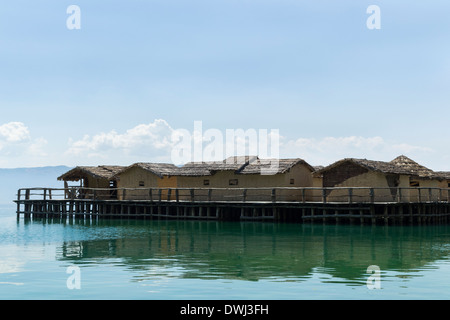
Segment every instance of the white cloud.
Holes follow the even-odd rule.
[[[43,150],[47,143],[47,141],[43,138],[32,138],[28,128],[23,122],[11,122],[0,125],[0,165],[8,167],[15,166],[25,166],[23,165],[31,166],[37,163],[38,159],[40,160],[48,154]]]
[[[30,140],[30,136],[28,128],[21,122],[9,122],[0,126],[0,148],[5,145],[9,143],[16,143],[24,141]]]
[[[71,140],[66,154],[73,161],[83,162],[89,160],[90,163],[106,163],[127,165],[138,161],[161,162],[174,162],[172,152],[177,146],[177,139],[172,140],[172,134],[176,137],[180,130],[175,130],[164,120],[158,119],[148,124],[140,124],[122,133],[113,130],[107,133],[102,132],[91,136],[87,134],[81,139],[75,141]],[[391,160],[400,154],[404,154],[413,158],[421,158],[434,152],[432,149],[414,145],[389,141],[379,136],[369,137],[357,136],[289,139],[279,135],[279,132],[266,132],[268,140],[279,141],[279,152],[274,152],[281,158],[299,157],[314,165],[327,165],[338,160],[351,157],[385,161]],[[203,144],[202,160],[219,160],[221,155],[226,156],[225,147],[228,147],[226,130],[210,129],[201,132],[203,137],[196,137],[197,132],[194,124],[194,130],[183,129],[188,136],[187,147],[191,148],[197,142]],[[216,136],[213,143],[223,143],[217,148],[225,152],[211,155],[211,149],[218,150],[212,147],[209,135],[212,131]],[[247,148],[242,148],[249,152],[248,144],[237,139],[236,143]],[[261,137],[258,130],[254,129],[258,144]],[[189,161],[193,161],[193,154],[189,153]],[[274,155],[271,149],[269,155]],[[199,130],[201,124],[197,124]],[[191,152],[197,150],[193,148]]]
[[[130,129],[123,133],[119,133],[114,130],[107,133],[99,133],[92,136],[86,135],[81,139],[75,141],[69,140],[69,148],[66,153],[68,155],[80,156],[92,158],[112,159],[127,156],[131,157],[136,156],[146,157],[148,159],[154,159],[168,154],[172,145],[171,135],[173,130],[165,120],[157,119],[153,123],[145,124],[140,124]]]
[[[391,160],[402,153],[411,156],[427,153],[435,152],[430,148],[412,145],[405,143],[398,143],[386,141],[381,137],[377,136],[373,137],[349,136],[347,137],[325,137],[320,139],[312,138],[300,138],[292,140],[282,139],[280,153],[286,157],[299,157],[314,165],[327,165],[335,161],[345,158],[364,158],[383,161]]]
[[[112,130],[106,133],[102,132],[92,135],[86,135],[78,140],[69,139],[69,146],[65,153],[60,144],[52,144],[43,137],[34,137],[27,126],[21,122],[11,122],[0,125],[0,167],[38,166],[64,164],[69,165],[84,165],[115,164],[128,165],[138,161],[159,162],[173,162],[172,152],[177,145],[177,140],[172,140],[172,135],[177,136],[179,130],[175,130],[164,120],[158,119],[148,124],[140,124],[123,132]],[[267,135],[268,142],[273,141],[279,141],[279,151],[274,153],[272,149],[266,149],[270,157],[277,155],[282,158],[302,158],[312,165],[327,165],[338,160],[350,157],[386,161],[391,160],[402,153],[421,163],[428,164],[431,169],[448,170],[448,162],[449,156],[439,150],[439,158],[437,150],[400,141],[389,141],[379,136],[369,137],[357,136],[289,139],[280,135],[281,132],[269,131],[261,135],[259,129],[254,129],[259,144],[262,136]],[[200,140],[203,145],[203,160],[221,160],[227,156],[228,144],[226,130],[209,129],[202,131],[203,135]],[[195,134],[195,124],[194,128],[184,129],[190,136],[188,144],[192,146],[199,141]],[[245,147],[245,152],[254,153],[247,143],[238,136],[235,140],[237,144]],[[217,141],[222,143],[220,148],[212,148]],[[211,132],[217,135],[212,141]],[[223,153],[216,154],[216,150],[223,150]],[[265,157],[258,149],[258,155]]]

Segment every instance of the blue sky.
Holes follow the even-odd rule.
[[[278,129],[280,136],[280,157],[301,157],[313,165],[326,165],[344,157],[354,157],[389,161],[402,153],[435,170],[450,170],[449,110],[450,92],[450,3],[446,1],[366,1],[234,0],[70,1],[19,1],[0,4],[0,167],[67,165],[129,164],[140,161],[170,161],[170,134],[175,129],[193,130],[194,121],[202,121],[203,129]],[[66,8],[74,3],[81,9],[81,30],[68,30]],[[381,10],[381,30],[369,30],[366,25],[368,5],[378,5]]]

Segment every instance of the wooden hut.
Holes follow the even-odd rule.
[[[427,194],[429,201],[439,199],[439,191],[431,188],[439,188],[442,180],[436,173],[412,160],[405,156],[400,156],[389,162],[377,161],[362,159],[347,158],[336,162],[326,167],[315,172],[314,175],[322,179],[322,187],[326,188],[331,187],[341,187],[356,188],[361,187],[370,188],[374,188],[375,194],[375,199],[379,201],[392,201],[400,198],[405,201],[418,201],[421,196],[418,189],[409,189],[412,187],[425,187],[431,189]],[[327,193],[329,201],[342,201],[348,198],[348,190],[334,190]],[[367,189],[363,190],[354,189],[353,196],[355,199],[368,200],[370,196]],[[398,194],[400,188],[405,188],[400,194]]]
[[[450,201],[450,172],[438,171],[440,172],[436,172],[436,176],[437,174],[442,180],[440,183],[440,188],[446,190],[441,190],[441,199],[447,199],[447,201]]]
[[[248,156],[246,157],[230,157],[222,161],[200,162],[191,162],[186,164],[178,170],[177,175],[179,176],[178,181],[178,186],[184,188],[227,188],[240,187],[239,180],[235,175],[251,162],[253,162],[258,157]]]
[[[303,196],[307,200],[312,200],[312,190],[302,193],[297,190],[287,188],[309,187],[313,187],[313,178],[312,173],[316,170],[304,160],[299,158],[292,159],[258,159],[247,165],[241,170],[237,174],[244,187],[257,188],[272,188],[276,187],[285,188],[277,191],[276,199],[281,201],[302,200]]]
[[[258,157],[246,156],[248,157],[230,157],[222,161],[200,162],[190,162],[179,168],[175,174],[177,175],[177,184],[179,188],[201,188],[205,189],[204,194],[200,198],[215,200],[233,200],[239,198],[241,193],[232,191],[231,189],[236,189],[241,187],[236,173],[243,168],[249,163]],[[224,189],[229,189],[225,192],[224,190],[213,190],[217,188]],[[188,196],[184,191],[183,198]],[[212,189],[211,193],[207,195],[209,189]]]
[[[410,185],[416,187],[422,186],[423,187],[429,187],[427,186],[437,187],[441,178],[432,170],[421,165],[409,158],[403,155],[402,155],[389,162],[404,171],[410,176]]]
[[[437,175],[442,178],[441,188],[450,188],[450,172],[438,171],[440,172],[435,172],[436,174]]]
[[[116,166],[102,165],[100,166],[78,166],[70,170],[59,177],[57,179],[64,182],[64,187],[66,190],[66,197],[79,198],[88,198],[93,196],[89,189],[90,188],[100,188],[105,190],[98,190],[96,196],[99,198],[115,198],[116,194],[114,189],[117,187],[116,181],[114,177],[115,174],[124,168],[123,166]],[[77,185],[69,185],[69,182],[78,182]]]
[[[136,163],[124,168],[118,172],[114,176],[117,181],[118,188],[126,188],[128,189],[119,193],[118,198],[122,200],[144,200],[150,197],[148,189],[151,188],[177,188],[177,180],[174,172],[179,168],[172,164],[162,163]],[[166,197],[167,191],[165,191],[163,197]]]
[[[419,188],[410,190],[410,201],[422,201],[424,197],[427,201],[434,201],[440,199],[440,190],[437,188],[442,188],[445,181],[444,177],[430,169],[421,165],[409,158],[403,155],[402,155],[389,162],[404,171],[409,177],[409,186]],[[423,195],[418,192],[423,192],[424,188],[429,188]]]
[[[313,176],[322,178],[322,188],[347,187],[355,188],[360,187],[377,188],[375,196],[378,201],[391,201],[397,197],[397,187],[409,187],[409,177],[406,172],[393,164],[388,162],[376,161],[364,159],[347,158],[336,162],[326,167],[315,172]],[[334,190],[326,192],[328,201],[346,201],[348,198],[348,190]],[[357,189],[353,191],[353,198],[356,200],[370,201],[370,195],[367,189],[363,190]]]
[[[241,189],[250,188],[246,192],[249,199],[270,199],[272,190],[270,188],[285,187],[311,187],[313,178],[311,174],[315,169],[302,159],[260,159],[256,156],[244,156],[242,157],[230,157],[222,161],[214,162],[197,162],[189,163],[182,167],[176,172],[177,176],[177,185],[181,188],[215,188],[228,189],[225,195],[231,199],[241,198],[242,194]],[[283,190],[277,197],[278,200],[284,199],[287,200],[300,199],[304,194],[290,190]],[[224,200],[224,191],[215,191],[214,198]],[[260,190],[250,190],[254,188],[263,188]],[[235,193],[232,189],[236,189]]]

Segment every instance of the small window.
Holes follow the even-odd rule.
[[[145,186],[145,182],[143,181],[139,181],[139,186],[141,187]]]
[[[415,181],[413,180],[411,181],[410,182],[410,187],[419,187],[420,184],[419,181]]]
[[[293,185],[294,185],[295,182],[294,179],[290,179],[290,184]]]
[[[230,179],[229,181],[229,185],[238,185],[238,179]]]
[[[448,188],[450,188],[450,181],[448,184]]]
[[[203,185],[207,186],[211,184],[210,183],[209,179],[205,179],[204,181],[203,179]]]

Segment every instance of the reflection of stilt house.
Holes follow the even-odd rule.
[[[84,198],[89,197],[90,192],[87,188],[94,188],[105,189],[103,190],[96,190],[96,198],[116,198],[116,191],[112,189],[117,187],[115,178],[113,178],[116,173],[124,167],[118,166],[77,166],[60,176],[57,180],[64,181],[64,188],[66,189],[66,193],[76,192],[78,194],[65,194],[69,198]],[[75,185],[69,185],[69,182],[79,182]]]

